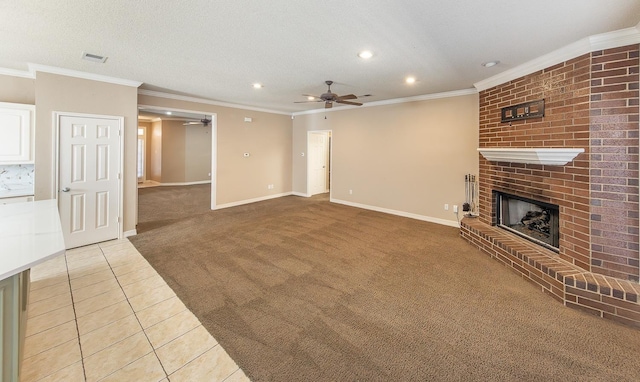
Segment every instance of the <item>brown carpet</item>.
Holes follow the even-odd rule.
[[[459,237],[459,229],[330,203],[326,197],[301,198],[292,196],[210,212],[208,198],[197,205],[195,196],[205,187],[140,189],[141,233],[130,240],[253,381],[636,381],[640,379],[640,331],[564,307],[493,260],[478,252]]]

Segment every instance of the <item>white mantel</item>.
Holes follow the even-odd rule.
[[[565,165],[571,161],[579,154],[585,151],[583,148],[530,148],[493,147],[489,148],[479,148],[477,149],[487,160],[497,162],[505,162],[531,164],[548,165]]]

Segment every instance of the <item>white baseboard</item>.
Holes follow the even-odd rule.
[[[137,231],[135,229],[133,230],[126,231],[123,233],[123,237],[126,238],[128,237],[137,235]]]
[[[453,221],[437,218],[401,211],[384,208],[346,201],[343,200],[330,198],[330,202],[341,204],[364,209],[395,215],[438,224],[459,228],[459,224],[457,221]]]
[[[304,193],[296,192],[292,192],[291,195],[302,197],[310,197],[310,195]]]
[[[232,207],[253,203],[271,199],[279,198],[280,197],[289,196],[293,194],[292,192],[286,192],[288,193],[283,193],[271,195],[250,199],[218,205],[213,209],[215,210]]]

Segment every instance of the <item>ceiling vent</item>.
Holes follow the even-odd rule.
[[[101,63],[105,63],[108,57],[89,53],[85,52],[83,52],[82,57],[82,59],[89,61]]]

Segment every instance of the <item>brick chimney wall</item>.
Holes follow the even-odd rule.
[[[638,201],[639,123],[639,44],[601,51],[596,51],[480,92],[480,147],[582,148],[586,151],[564,166],[551,166],[490,162],[480,155],[479,189],[480,197],[480,220],[487,224],[496,224],[494,190],[560,205],[560,257],[585,270],[626,280],[639,281],[639,205]],[[507,123],[500,123],[501,107],[545,98],[545,117]]]

